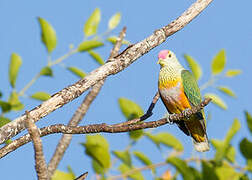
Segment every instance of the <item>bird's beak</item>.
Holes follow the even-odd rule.
[[[163,59],[158,59],[157,64],[160,64],[162,60]]]

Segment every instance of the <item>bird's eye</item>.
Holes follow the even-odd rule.
[[[170,59],[172,55],[170,54],[168,56]]]

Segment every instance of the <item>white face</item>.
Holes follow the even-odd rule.
[[[158,56],[159,60],[158,61],[158,65],[159,63],[161,67],[166,66],[168,66],[174,64],[179,64],[175,55],[172,51],[166,50],[164,50],[160,52]]]

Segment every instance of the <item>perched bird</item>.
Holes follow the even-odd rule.
[[[190,109],[193,106],[197,106],[201,101],[200,90],[194,77],[189,71],[184,69],[177,59],[175,55],[172,51],[166,50],[162,50],[158,55],[158,62],[161,68],[159,73],[158,88],[162,101],[170,114],[176,113],[180,113],[184,110]],[[206,132],[205,117],[204,110],[193,115],[189,119],[176,122],[179,128],[187,135],[192,137],[195,149],[200,152],[208,151],[209,147],[208,138]]]

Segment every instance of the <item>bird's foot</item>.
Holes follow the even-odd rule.
[[[192,114],[191,109],[187,108],[185,110],[184,109],[182,113],[185,118],[189,119]]]
[[[173,114],[170,114],[170,115],[166,117],[167,123],[170,124],[174,124],[174,121],[170,120],[175,118],[172,117],[177,115]]]

